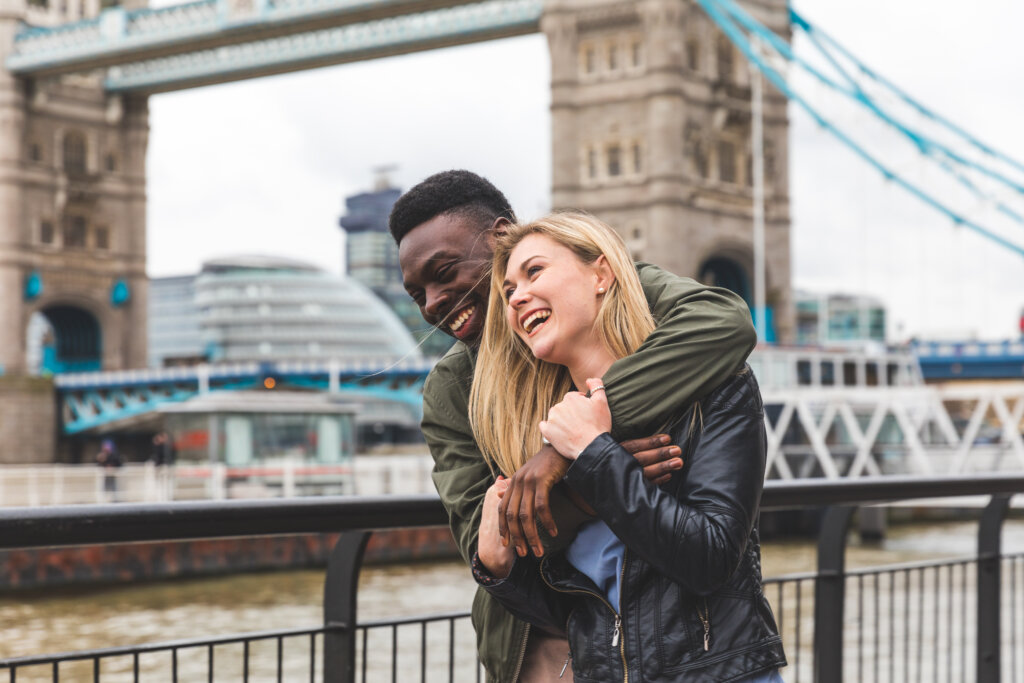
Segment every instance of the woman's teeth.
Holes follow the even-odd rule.
[[[462,311],[454,320],[449,323],[449,327],[452,332],[458,331],[465,322],[475,311],[475,306],[470,306]]]
[[[551,314],[551,310],[544,310],[542,311],[538,311],[530,315],[523,323],[523,327],[528,333],[532,331],[534,327],[547,319]]]

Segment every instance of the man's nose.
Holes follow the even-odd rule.
[[[436,318],[443,314],[445,306],[449,299],[447,291],[438,289],[429,289],[426,293],[426,302],[423,309],[425,313]]]

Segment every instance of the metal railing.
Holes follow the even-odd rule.
[[[843,681],[974,680],[984,682],[1024,680],[1024,603],[1024,556],[1001,553],[1001,531],[1013,494],[1024,491],[1024,476],[979,476],[954,479],[894,477],[833,481],[768,482],[762,500],[762,510],[826,507],[819,537],[817,572],[766,579],[765,590],[774,607],[790,660],[786,680]],[[208,502],[0,510],[0,549],[343,531],[330,559],[325,578],[323,626],[300,630],[276,631],[0,660],[0,671],[7,670],[12,683],[23,672],[47,667],[54,681],[69,678],[68,668],[83,664],[88,670],[69,677],[98,680],[115,667],[138,678],[153,657],[178,680],[294,680],[327,681],[408,680],[407,668],[419,669],[419,680],[480,678],[467,613],[356,623],[357,581],[370,530],[445,525],[447,518],[435,495],[424,496]],[[962,496],[992,496],[980,519],[976,556],[848,571],[845,565],[846,530],[858,505]],[[390,647],[390,657],[380,670],[381,651]],[[296,652],[286,652],[285,644],[303,643]]]
[[[425,451],[419,454],[359,455],[344,463],[301,462],[295,458],[246,466],[229,466],[223,463],[180,462],[172,466],[157,466],[152,463],[130,463],[109,471],[95,465],[0,465],[0,507],[26,506],[30,507],[113,503],[150,503],[174,501],[319,496],[327,494],[359,495],[410,494],[428,493],[434,490],[430,475],[433,461]],[[112,478],[112,486],[107,486],[107,478]]]

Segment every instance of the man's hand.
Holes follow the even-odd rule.
[[[538,558],[544,554],[538,531],[538,521],[543,524],[549,535],[556,536],[558,531],[549,508],[549,495],[551,490],[564,476],[571,462],[563,457],[551,445],[546,445],[529,459],[509,480],[509,485],[501,500],[498,520],[499,532],[505,545],[512,544],[520,556],[526,556],[528,546]]]
[[[538,531],[539,522],[551,537],[557,536],[558,530],[550,511],[549,502],[550,491],[565,475],[571,462],[547,444],[523,465],[509,481],[509,485],[501,500],[498,518],[499,532],[505,545],[511,543],[521,556],[525,556],[528,546],[538,558],[544,554]],[[681,469],[683,465],[680,447],[670,444],[668,435],[661,434],[627,441],[620,445],[635,457],[644,470],[644,477],[656,485],[667,482],[674,471]],[[593,511],[579,506],[590,515]]]
[[[673,472],[682,469],[683,463],[681,449],[675,445],[670,445],[670,436],[663,434],[659,434],[649,437],[622,442],[620,445],[632,455],[643,468],[645,478],[657,486],[669,481]]]

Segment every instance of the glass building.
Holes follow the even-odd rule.
[[[413,337],[393,312],[364,286],[350,278],[335,276],[307,263],[275,257],[247,256],[206,261],[199,275],[151,280],[149,323],[150,364],[154,366],[201,362],[291,361],[314,360],[391,360],[420,356]]]
[[[883,303],[876,298],[856,295],[834,294],[825,295],[796,291],[797,343],[801,345],[854,345],[866,343],[886,344],[886,310]]]
[[[392,207],[402,193],[399,189],[391,187],[385,178],[380,178],[374,191],[349,196],[345,200],[346,214],[339,219],[339,224],[346,232],[346,271],[349,276],[367,286],[396,314],[420,345],[422,354],[430,356],[442,356],[455,341],[449,336],[424,322],[418,308],[405,291],[398,259],[398,248],[388,230],[388,220]]]

